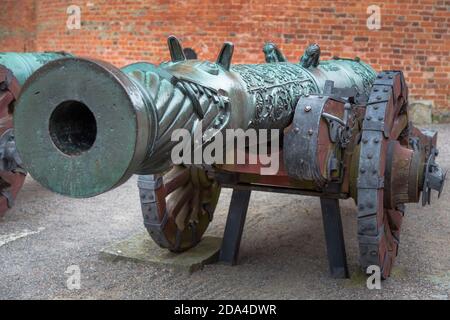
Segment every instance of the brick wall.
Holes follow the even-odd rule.
[[[107,60],[119,66],[138,60],[157,62],[168,59],[169,55],[166,46],[167,35],[174,34],[180,38],[185,46],[193,47],[202,59],[215,59],[223,41],[232,41],[236,45],[234,62],[263,62],[262,46],[265,41],[276,42],[290,60],[296,61],[310,42],[319,42],[325,59],[337,55],[344,57],[360,57],[378,69],[403,69],[406,75],[412,98],[418,100],[431,100],[435,102],[434,115],[450,113],[449,93],[450,9],[450,0],[400,0],[367,2],[350,0],[318,1],[307,1],[293,0],[281,2],[253,0],[209,1],[100,0],[1,0],[0,23],[0,50],[64,50],[77,54]],[[82,30],[67,30],[65,23],[67,19],[66,8],[73,3],[82,8]],[[382,15],[381,30],[371,31],[366,26],[368,4],[380,5]]]
[[[35,15],[36,13],[35,0],[0,0],[0,51],[26,51],[35,50],[36,22]]]

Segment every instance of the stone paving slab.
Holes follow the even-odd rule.
[[[221,238],[215,237],[205,237],[195,248],[183,253],[177,254],[161,248],[150,238],[147,232],[143,232],[134,235],[127,239],[113,244],[101,250],[100,255],[103,259],[115,261],[126,260],[140,262],[161,268],[168,268],[189,273],[192,273],[203,269],[204,265],[217,262],[222,240]]]

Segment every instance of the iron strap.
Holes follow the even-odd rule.
[[[156,192],[158,189],[162,187],[163,179],[161,175],[141,175],[138,179],[138,185],[141,204],[144,221],[144,225],[148,231],[150,235],[155,241],[157,243],[168,248],[170,247],[170,243],[167,240],[164,234],[164,229],[168,221],[168,212],[166,208],[161,220],[158,210],[158,198]]]
[[[379,225],[379,217],[380,211],[384,214],[383,198],[384,180],[382,175],[383,163],[383,153],[385,150],[386,139],[389,138],[390,131],[388,127],[388,118],[390,111],[389,106],[393,107],[392,99],[393,95],[394,83],[398,72],[387,71],[379,74],[374,84],[366,107],[366,111],[362,128],[362,133],[357,186],[358,193],[357,197],[358,209],[358,237],[360,249],[360,261],[363,268],[366,268],[371,265],[380,265],[379,250],[379,244],[384,234],[384,224]]]
[[[330,98],[327,96],[317,96],[300,97],[297,104],[292,124],[289,130],[284,137],[284,146],[283,151],[286,170],[289,176],[302,181],[313,181],[318,188],[323,188],[327,181],[321,171],[317,160],[319,127],[321,122],[323,110]]]

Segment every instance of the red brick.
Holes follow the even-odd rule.
[[[275,41],[291,61],[297,61],[308,44],[317,41],[321,46],[324,59],[334,56],[359,57],[379,70],[392,68],[404,70],[409,84],[411,98],[434,100],[437,112],[450,111],[449,91],[450,14],[447,1],[431,0],[407,0],[377,1],[381,8],[382,20],[381,30],[375,31],[368,30],[366,26],[366,2],[354,0],[338,1],[287,0],[282,4],[256,0],[233,0],[227,1],[207,0],[89,0],[83,1],[61,0],[1,0],[0,21],[0,51],[66,50],[76,54],[105,60],[120,66],[139,60],[157,63],[169,59],[165,38],[173,33],[182,40],[184,46],[195,48],[201,59],[214,60],[223,41],[232,41],[236,45],[233,63],[248,63],[263,62],[262,45],[267,41]],[[68,31],[65,26],[67,18],[66,9],[70,4],[82,4],[82,30]]]

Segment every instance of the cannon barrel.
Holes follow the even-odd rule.
[[[19,96],[21,87],[28,77],[44,64],[70,55],[63,53],[0,53],[0,159],[0,216],[13,206],[17,194],[21,188],[25,179],[25,172],[21,166],[22,164],[21,160],[17,153],[14,141],[14,132],[12,126],[12,115],[16,100]]]
[[[53,52],[31,53],[2,52],[0,55],[0,65],[2,65],[10,70],[18,81],[20,85],[23,85],[28,78],[38,69],[44,65],[52,61],[63,58],[67,57],[71,57],[71,55],[67,53],[63,52]]]
[[[146,174],[162,172],[170,167],[171,148],[177,143],[171,141],[171,134],[175,129],[184,128],[193,132],[201,124],[204,129],[213,128],[220,130],[231,128],[282,129],[291,123],[296,104],[301,96],[322,92],[326,80],[333,80],[336,88],[355,89],[361,97],[368,94],[376,73],[367,65],[358,60],[337,59],[321,62],[317,67],[305,68],[301,64],[285,62],[262,64],[231,65],[232,45],[226,43],[216,63],[197,60],[186,60],[174,41],[169,39],[173,61],[158,66],[148,63],[138,63],[119,69],[105,62],[78,58],[68,58],[49,63],[33,75],[25,84],[14,119],[16,130],[17,146],[28,171],[39,183],[56,192],[73,197],[88,197],[100,194],[118,186],[134,174]]]

